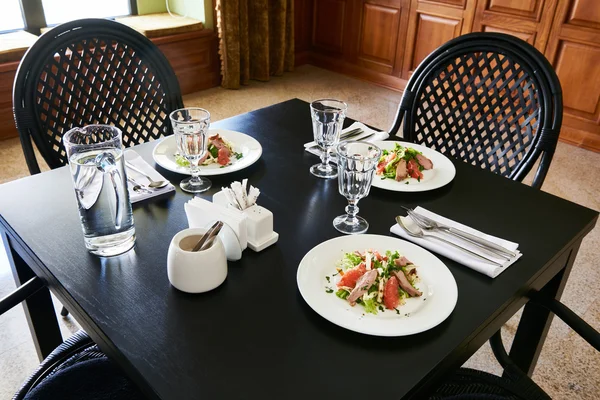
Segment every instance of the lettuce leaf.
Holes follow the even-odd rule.
[[[189,161],[183,156],[178,153],[176,153],[175,156],[175,160],[177,165],[183,167],[189,167],[190,165]]]
[[[362,304],[364,307],[366,312],[369,313],[376,314],[378,313],[377,308],[377,303],[375,298],[370,298],[372,299],[363,300]]]

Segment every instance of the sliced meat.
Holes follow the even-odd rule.
[[[382,174],[387,164],[394,160],[396,157],[395,153],[393,152],[391,152],[384,160],[378,163],[376,171],[377,174]]]
[[[382,261],[387,261],[387,256],[383,256],[377,251],[373,251],[373,255],[375,256],[377,260],[381,262]]]
[[[431,160],[421,154],[417,154],[417,157],[416,155],[417,160],[425,170],[429,170],[433,168],[433,164]]]
[[[408,175],[407,164],[405,160],[400,160],[397,165],[396,170],[396,175],[395,180],[397,181],[401,181],[405,179]]]
[[[398,278],[399,284],[402,289],[407,292],[410,297],[420,297],[423,293],[416,289],[410,284],[410,283],[404,273],[405,272],[399,271],[393,271],[394,275]]]
[[[400,302],[399,292],[398,294],[399,282],[398,280],[394,275],[387,280],[383,293],[383,303],[387,309],[395,309]]]
[[[229,164],[230,160],[230,152],[228,148],[227,147],[223,147],[218,150],[218,157],[217,162],[221,165],[225,165]]]
[[[414,264],[412,262],[405,257],[404,256],[400,256],[398,259],[394,260],[395,265],[399,267],[403,267],[410,264]]]
[[[365,263],[360,263],[359,265],[344,272],[343,276],[337,284],[338,287],[349,287],[354,288],[358,280],[361,276],[367,272],[366,268]]]
[[[202,165],[206,160],[208,158],[209,152],[207,151],[203,157],[199,160],[198,165]]]
[[[350,294],[347,298],[348,302],[352,305],[356,304],[356,300],[360,298],[364,293],[366,293],[375,280],[378,274],[378,270],[372,270],[367,272],[363,275],[360,278],[356,283],[356,285]]]
[[[419,180],[423,178],[423,175],[419,169],[419,167],[416,161],[412,159],[407,163],[407,165],[408,175],[411,177]]]

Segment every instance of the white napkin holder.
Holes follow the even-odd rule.
[[[213,195],[213,204],[228,208],[228,209],[243,213],[246,217],[247,246],[254,251],[258,252],[263,250],[278,241],[279,234],[273,231],[273,215],[271,211],[263,207],[256,204],[241,211],[231,205],[227,197],[223,191],[219,191]]]

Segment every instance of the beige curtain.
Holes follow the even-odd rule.
[[[219,39],[219,52],[221,60],[222,87],[236,89],[243,85],[248,84],[250,79],[268,81],[271,75],[282,75],[284,71],[292,71],[294,66],[294,43],[293,8],[294,0],[217,0],[216,4]]]

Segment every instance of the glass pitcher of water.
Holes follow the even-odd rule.
[[[122,145],[122,133],[117,127],[103,125],[90,125],[82,128],[73,128],[64,135],[63,140],[69,161],[69,165],[79,209],[85,244],[89,252],[102,256],[111,256],[120,254],[132,248],[135,242],[135,231],[131,205],[128,191]]]

